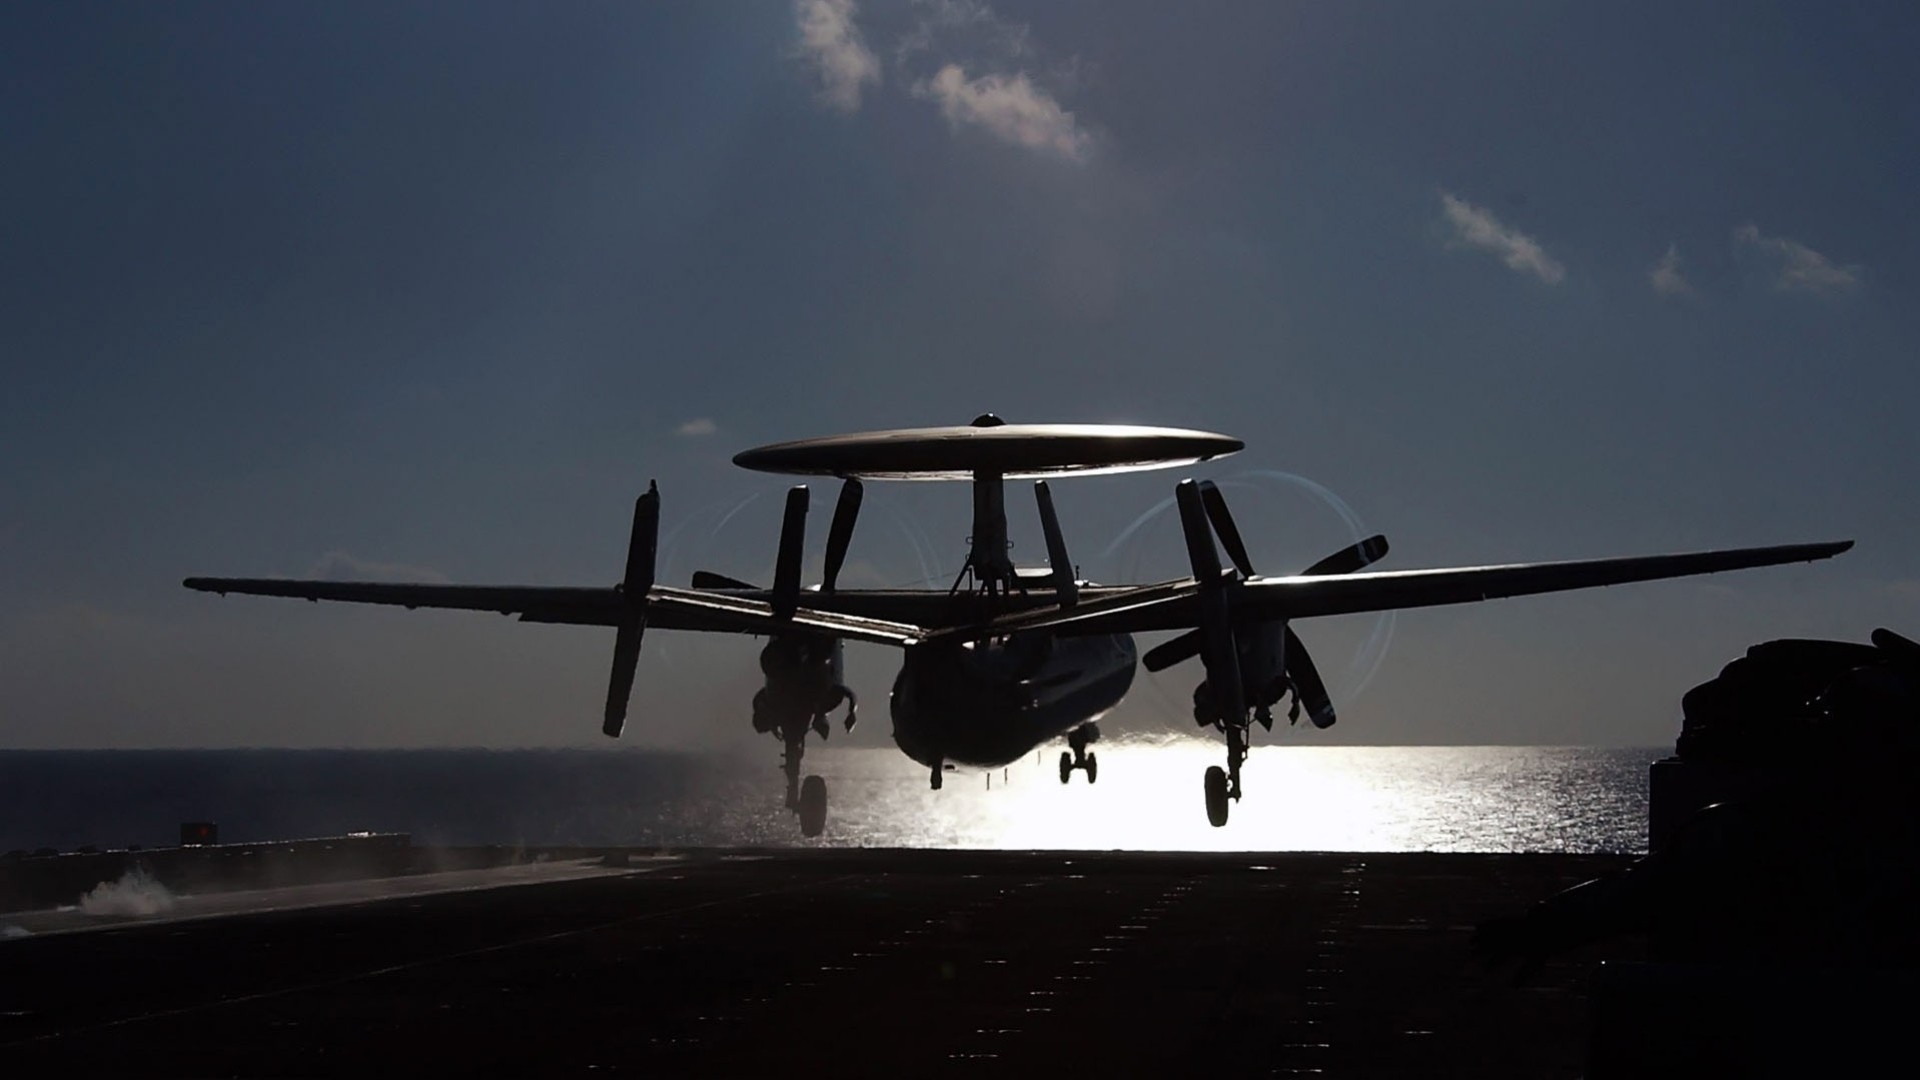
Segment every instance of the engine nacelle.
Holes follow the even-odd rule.
[[[851,697],[842,685],[843,645],[839,639],[809,635],[785,635],[773,637],[761,651],[760,663],[766,683],[753,698],[753,723],[756,731],[769,732],[794,724],[804,725],[832,710]]]
[[[1266,623],[1246,630],[1235,636],[1242,684],[1242,700],[1246,706],[1265,715],[1266,711],[1281,703],[1294,688],[1286,670],[1285,623]],[[1204,679],[1195,689],[1193,697],[1194,719],[1200,727],[1211,726],[1220,716],[1222,705],[1212,700],[1211,686]]]

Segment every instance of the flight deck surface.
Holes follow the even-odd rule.
[[[1576,1077],[1585,1059],[1585,980],[1604,954],[1584,953],[1550,964],[1522,986],[1475,966],[1468,947],[1473,925],[1626,862],[1611,856],[1352,854],[1207,855],[819,851],[642,859],[594,873],[583,862],[501,877],[494,889],[469,874],[444,892],[399,878],[391,900],[374,887],[330,904],[20,937],[0,943],[0,1049],[14,1076],[136,1071],[145,1075],[534,1074],[762,1075],[793,1070],[831,1075],[1177,1075],[1206,1065],[1226,1075]]]

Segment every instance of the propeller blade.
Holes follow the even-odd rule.
[[[1301,572],[1302,576],[1337,575],[1355,573],[1386,555],[1389,546],[1384,535],[1377,534],[1321,559]]]
[[[636,499],[622,588],[631,603],[644,603],[647,592],[654,582],[658,535],[660,499],[656,482],[650,481],[648,491]]]
[[[1229,511],[1223,495],[1212,481],[1203,481],[1198,486],[1207,516],[1233,564],[1243,577],[1252,575],[1254,571],[1243,540]]]
[[[1322,729],[1331,727],[1336,721],[1334,709],[1324,681],[1301,640],[1289,625],[1286,629],[1285,650],[1285,662],[1287,673],[1293,684],[1296,699],[1316,727]]]
[[[774,615],[783,618],[791,617],[798,605],[798,600],[806,518],[808,510],[808,488],[804,485],[798,485],[788,490],[779,543],[773,592],[771,599]]]
[[[1176,499],[1193,574],[1198,584],[1200,649],[1215,706],[1229,722],[1237,722],[1245,715],[1245,699],[1238,659],[1238,649],[1232,627],[1218,553],[1215,548],[1199,486],[1187,479],[1176,487]]]
[[[1063,535],[1048,485],[1043,481],[1036,481],[1035,492],[1056,591],[1061,608],[1071,608],[1077,605],[1078,591],[1072,564],[1067,551]]]
[[[1317,729],[1333,727],[1337,717],[1323,678],[1300,638],[1289,625],[1286,630],[1285,649],[1286,669],[1293,686],[1296,701]],[[1303,576],[1341,575],[1357,572],[1385,556],[1389,548],[1385,535],[1376,534],[1323,558],[1302,571]]]
[[[846,556],[863,497],[863,484],[856,478],[848,478],[843,483],[828,533],[825,567],[822,590],[828,592],[833,591]]]
[[[618,738],[623,730],[645,627],[644,608],[618,627],[603,726],[603,731],[608,737]]]
[[[1201,647],[1201,634],[1197,629],[1188,631],[1148,651],[1142,658],[1143,666],[1150,672],[1158,672],[1199,654]]]
[[[660,498],[656,483],[650,481],[648,491],[636,499],[624,578],[619,588],[629,612],[617,628],[614,655],[604,715],[603,732],[610,737],[618,737],[623,730],[645,627],[647,598],[655,579],[658,536]]]

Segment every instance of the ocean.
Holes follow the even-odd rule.
[[[931,791],[925,771],[892,749],[812,747],[805,762],[830,785],[826,834],[805,840],[783,802],[777,752],[694,754],[647,750],[294,750],[0,751],[0,850],[172,845],[182,821],[215,821],[225,843],[372,832],[409,832],[417,843],[458,845],[825,846],[1006,849],[1537,852],[1639,853],[1646,849],[1647,767],[1666,750],[1554,747],[1262,747],[1245,765],[1245,793],[1224,829],[1207,825],[1201,773],[1223,757],[1219,745],[1190,738],[1101,742],[1098,783],[1058,781],[1057,746],[1004,770],[949,773],[941,791]]]

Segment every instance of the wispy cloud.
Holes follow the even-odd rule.
[[[898,11],[889,34],[897,84],[918,98],[936,103],[951,127],[976,127],[1002,141],[1070,161],[1084,161],[1093,139],[1048,85],[1071,85],[1079,78],[1077,59],[1054,69],[1036,63],[1028,25],[999,17],[984,0],[916,0],[902,30]],[[858,25],[855,0],[794,0],[798,38],[794,52],[815,70],[822,102],[849,113],[859,109],[866,84],[881,84],[881,65]]]
[[[1489,210],[1469,203],[1447,192],[1440,192],[1444,213],[1455,234],[1454,243],[1494,253],[1510,268],[1518,272],[1530,274],[1549,284],[1559,283],[1565,276],[1564,267],[1548,255],[1536,240],[1498,221]]]
[[[982,0],[918,0],[914,5],[919,17],[914,26],[900,36],[893,50],[896,63],[904,63],[918,53],[931,51],[938,39],[965,38],[971,49],[1009,60],[1018,59],[1031,54],[1031,34],[1028,25],[1001,18]]]
[[[1687,295],[1692,293],[1692,287],[1679,270],[1680,258],[1676,244],[1671,244],[1666,252],[1648,272],[1649,284],[1656,293],[1669,296]]]
[[[1825,294],[1849,290],[1861,285],[1861,266],[1835,264],[1826,256],[1796,241],[1783,237],[1763,235],[1752,222],[1734,229],[1735,245],[1757,253],[1770,262],[1774,271],[1773,285],[1776,290]]]
[[[711,418],[700,417],[687,420],[675,428],[675,435],[683,437],[703,437],[715,434],[718,429],[716,424]]]
[[[323,580],[336,581],[443,584],[449,580],[446,575],[433,568],[362,560],[344,551],[333,550],[325,553],[309,570],[307,577]]]
[[[1089,135],[1078,125],[1072,112],[1065,110],[1054,97],[1034,84],[1024,72],[1010,76],[989,74],[970,79],[957,64],[946,64],[933,77],[914,86],[914,94],[937,102],[950,125],[974,125],[1009,143],[1052,154],[1071,161],[1085,160],[1091,141]]]
[[[864,84],[881,82],[881,66],[877,57],[867,46],[855,19],[855,0],[795,0],[794,11],[799,34],[798,55],[813,67],[820,83],[819,96],[824,103],[847,112],[859,110]]]

